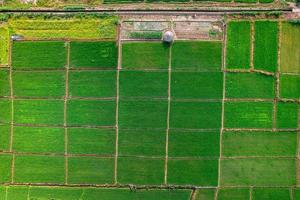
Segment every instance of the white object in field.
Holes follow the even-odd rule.
[[[174,33],[171,31],[166,31],[165,33],[164,31],[163,37],[163,41],[166,42],[170,43],[173,42],[174,38]]]

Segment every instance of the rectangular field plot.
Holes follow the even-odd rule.
[[[197,98],[206,99],[222,99],[223,91],[222,93],[223,87],[223,73],[217,72],[172,72],[171,85],[171,94],[172,98],[180,98],[187,99],[192,98],[199,99]]]
[[[235,21],[231,21],[230,23],[229,21],[227,28],[228,28],[227,33],[227,39],[226,60],[226,68],[229,69],[249,69],[250,67],[250,22],[248,21],[240,21],[242,22]]]
[[[295,185],[296,181],[296,163],[295,159],[279,158],[247,158],[243,159],[223,159],[221,162],[221,186],[232,186],[236,185],[243,186],[290,186]]]
[[[168,184],[183,185],[187,185],[208,186],[216,186],[218,182],[218,160],[216,159],[199,159],[201,160],[193,159],[169,159],[168,162],[168,181],[167,179]]]
[[[32,41],[28,42],[23,41],[21,42],[14,42],[12,48],[12,66],[15,68],[63,68],[66,64],[67,56],[67,52],[65,47],[65,43],[61,41],[36,41],[32,42]]]
[[[75,42],[75,41],[70,43],[70,63],[71,67],[82,68],[88,67],[89,68],[99,67],[100,68],[116,68],[117,66],[118,54],[118,49],[115,41],[110,41],[88,42]]]
[[[29,187],[27,186],[10,186],[12,187],[7,187],[7,196],[6,200],[20,200],[27,199],[29,190]]]
[[[68,158],[68,179],[69,183],[86,184],[111,184],[113,183],[114,171],[114,158],[108,158],[86,157],[70,157],[72,158]]]
[[[17,152],[43,153],[64,153],[64,129],[62,128],[58,128],[36,127],[14,127],[13,142],[13,149]]]
[[[70,125],[81,125],[102,126],[114,126],[116,122],[115,123],[116,117],[115,118],[116,112],[116,104],[115,100],[69,100],[68,103],[67,108],[68,106],[67,113],[67,124]]]
[[[225,109],[224,113],[225,117],[224,122],[224,126],[227,128],[270,128],[272,127],[273,119],[272,120],[273,104],[270,102],[225,102]]]
[[[120,97],[162,97],[166,98],[168,95],[168,72],[164,72],[134,71],[121,71],[120,74],[119,85],[120,83]]]
[[[220,132],[218,131],[212,132],[205,131],[201,132],[193,131],[181,131],[171,130],[169,134],[168,149],[168,156],[171,157],[219,157],[219,150]]]
[[[8,125],[0,124],[0,152],[3,151],[8,151],[9,149],[10,143],[10,139],[11,129],[10,125]]]
[[[11,170],[12,156],[10,155],[4,155],[0,154],[0,183],[6,183],[11,182]]]
[[[15,100],[14,103],[14,119],[15,123],[20,124],[29,124],[50,125],[63,125],[64,121],[64,102],[61,100]]]
[[[10,96],[10,85],[9,74],[9,70],[6,70],[0,69],[0,96]]]
[[[19,97],[63,97],[65,94],[65,72],[61,71],[50,72],[38,72],[14,71],[13,74],[13,84],[14,96]]]
[[[161,131],[157,130],[121,130],[123,129],[119,130],[118,147],[120,157],[121,156],[165,156],[166,140],[166,132],[165,130]]]
[[[218,195],[218,200],[233,200],[231,199],[240,200],[245,200],[250,198],[250,193],[248,188],[233,188],[235,189],[227,188],[229,189],[225,188],[227,189],[220,189]]]
[[[296,75],[290,75],[282,74],[280,77],[280,97],[283,98],[300,99],[300,76]]]
[[[273,72],[275,72],[277,67],[277,61],[278,39],[278,22],[264,21],[256,21],[254,25],[255,30],[254,49],[254,68],[256,69],[268,71]]]
[[[294,128],[294,129],[298,127],[298,123],[299,119],[298,120],[299,105],[295,103],[283,102],[278,102],[277,106],[276,123],[276,127],[279,128]]]
[[[7,123],[11,122],[11,101],[7,99],[0,99],[0,123]]]
[[[109,155],[114,155],[115,153],[115,140],[116,134],[114,129],[82,128],[68,128],[68,152],[72,154],[86,154]]]
[[[221,71],[222,62],[222,42],[193,41],[194,42],[189,41],[175,41],[172,47],[172,69],[179,69],[203,71]]]
[[[216,190],[214,189],[199,189],[198,191],[197,189],[196,196],[195,200],[214,200],[215,198]]]
[[[290,200],[291,198],[290,190],[287,188],[254,188],[252,194],[252,199],[255,200],[262,200],[260,199],[269,200]]]
[[[165,159],[157,158],[150,158],[144,157],[146,158],[132,157],[119,157],[118,160],[118,182],[122,184],[133,184],[148,185],[146,184],[153,185],[158,185],[163,184],[164,178],[164,169]]]
[[[69,97],[112,97],[116,96],[116,72],[114,71],[70,71],[69,74]]]
[[[262,74],[254,73],[227,73],[226,76],[226,97],[229,98],[274,98],[275,94],[274,88],[275,82],[275,78],[272,76],[267,76]]]
[[[300,32],[300,27],[287,22],[283,22],[285,23],[282,23],[282,33],[281,44],[280,63],[281,61],[280,68],[281,72],[285,72],[294,73],[300,74],[300,46],[298,45],[300,42],[300,36],[299,38]]]
[[[245,131],[241,131],[237,132],[227,132],[223,133],[222,142],[222,150],[223,156],[231,156],[229,157],[236,156],[292,156],[290,157],[296,156],[297,148],[297,132],[259,132],[253,131],[249,132]]]
[[[221,102],[175,102],[171,102],[170,121],[170,128],[184,128],[195,129],[216,128],[221,128],[221,109],[222,107]]]
[[[15,182],[20,183],[64,183],[65,171],[65,162],[64,157],[40,156],[16,156],[15,160],[14,173],[15,177],[14,178]]]
[[[167,69],[169,64],[169,46],[161,43],[162,42],[132,42],[130,43],[123,43],[122,46],[122,68],[127,69],[133,69],[131,68],[140,69]]]

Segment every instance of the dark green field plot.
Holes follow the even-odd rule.
[[[156,72],[134,71],[121,71],[120,76],[120,97],[165,97],[165,99],[168,95],[168,73],[166,72]]]
[[[71,42],[70,45],[70,63],[71,67],[90,67],[111,68],[115,68],[117,67],[118,55],[118,49],[115,41],[103,41],[99,42]]]
[[[11,120],[11,101],[10,101],[6,99],[0,99],[0,122],[3,123],[9,123]]]
[[[0,127],[0,151],[5,151],[9,150],[10,142],[10,134],[11,130],[9,129],[11,129],[10,125],[5,125],[1,124]]]
[[[166,131],[148,130],[120,130],[119,132],[118,145],[119,155],[122,156],[129,156],[127,155],[134,156],[163,156],[165,155],[166,141]]]
[[[30,124],[51,125],[63,125],[64,119],[64,102],[61,100],[15,100],[14,103],[14,119],[15,123],[20,124]]]
[[[245,159],[223,159],[221,162],[221,186],[232,186],[236,185],[243,186],[288,186],[295,185],[296,181],[296,163],[295,159],[266,158],[259,158],[255,159],[251,158]]]
[[[236,188],[232,189],[228,188],[229,189],[225,188],[227,189],[220,189],[218,195],[218,200],[245,200],[250,198],[250,193],[248,188]]]
[[[280,77],[280,96],[281,98],[285,98],[300,99],[300,76],[296,75],[290,75],[282,74]]]
[[[12,48],[12,66],[15,68],[63,68],[66,64],[66,60],[67,60],[65,43],[61,41],[30,41],[28,42],[14,42]]]
[[[283,156],[292,156],[290,157],[296,156],[297,148],[297,132],[257,132],[253,131],[249,132],[245,131],[243,132],[227,132],[223,133],[222,142],[223,140],[222,147],[222,152],[223,156]]]
[[[70,71],[69,74],[69,96],[72,97],[112,97],[116,96],[116,72],[114,71]]]
[[[228,23],[227,28],[228,28],[227,33],[227,39],[226,60],[226,68],[229,69],[249,69],[250,67],[250,22],[248,21],[232,21]]]
[[[186,160],[182,159],[169,159],[168,162],[168,184],[185,185],[210,186],[216,186],[218,182],[218,160],[216,159],[202,159],[198,160],[194,159],[190,159]]]
[[[113,183],[114,171],[114,158],[107,158],[87,157],[73,157],[68,159],[68,182],[70,183],[87,184],[103,184],[108,183],[112,184]]]
[[[220,102],[175,102],[171,102],[170,121],[170,128],[190,128],[194,129],[215,128],[220,128],[221,124],[221,107],[222,107]]]
[[[272,126],[272,116],[273,106],[271,102],[226,102],[225,105],[225,113],[224,126],[227,128],[271,128]]]
[[[62,128],[58,128],[36,127],[14,127],[13,149],[18,152],[22,152],[45,153],[64,153],[64,129]]]
[[[267,76],[262,74],[254,73],[227,73],[226,76],[226,97],[229,98],[274,98],[275,94],[274,88],[275,80],[273,76]]]
[[[113,3],[136,3],[143,2],[143,0],[104,0],[104,3],[108,3],[106,4]]]
[[[124,128],[164,128],[166,127],[167,119],[167,101],[148,101],[144,100],[138,101],[126,101],[124,100],[119,102],[119,127]]]
[[[172,69],[187,69],[203,71],[220,71],[222,64],[222,43],[220,42],[197,41],[181,42],[178,41],[173,44],[172,49]]]
[[[146,0],[146,2],[156,3],[157,2],[174,2],[174,3],[178,2],[179,3],[184,2],[188,2],[188,0]]]
[[[277,67],[277,61],[278,39],[278,22],[266,21],[256,21],[254,25],[255,29],[254,50],[254,68],[257,69],[273,72],[275,72]]]
[[[175,131],[171,130],[169,134],[168,151],[168,152],[169,157],[218,157],[219,155],[219,147],[220,133],[219,131],[213,132],[200,132],[192,131],[194,132]]]
[[[14,173],[14,178],[15,182],[20,183],[64,183],[65,169],[65,162],[64,157],[41,156],[16,156],[15,160]]]
[[[201,189],[197,191],[195,200],[213,200],[215,199],[215,195],[216,191],[215,189]]]
[[[11,170],[12,156],[10,155],[0,155],[0,183],[4,183],[11,182]]]
[[[277,106],[276,123],[277,128],[297,128],[298,126],[298,112],[299,108],[298,104],[294,103],[284,102],[278,102]]]
[[[14,71],[13,74],[13,84],[14,96],[19,97],[63,97],[65,94],[65,72],[61,71],[50,72],[35,72],[29,71],[31,72]]]
[[[70,100],[69,102],[68,100],[67,113],[67,121],[68,125],[82,125],[103,126],[113,126],[115,125],[116,115],[116,108],[115,101],[113,100]]]
[[[290,192],[288,188],[255,188],[252,193],[252,199],[255,200],[289,200],[291,199]]]
[[[255,3],[258,1],[256,0],[234,0],[234,2],[241,3]]]
[[[152,158],[124,157],[119,157],[118,160],[118,182],[124,184],[133,184],[148,185],[146,184],[152,185],[156,184],[158,185],[163,184],[164,178],[164,169],[165,159]]]
[[[10,87],[9,72],[8,70],[4,70],[0,69],[0,96],[10,96]]]
[[[115,134],[116,134],[114,129],[106,129],[84,128],[68,128],[68,152],[74,154],[90,154],[109,155],[113,155],[115,152]]]
[[[149,69],[155,69],[160,68],[167,69],[169,64],[169,46],[165,45],[160,42],[134,42],[130,43],[123,43],[122,46],[122,68],[126,69],[130,68]]]
[[[216,99],[222,99],[223,79],[223,74],[219,72],[173,72],[171,80],[171,94],[172,98],[195,98]]]

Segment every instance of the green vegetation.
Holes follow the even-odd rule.
[[[0,183],[7,183],[11,181],[11,170],[12,156],[10,155],[2,155],[0,154]]]
[[[282,102],[278,102],[277,107],[277,113],[276,124],[277,128],[297,128],[298,126],[298,111],[299,107],[296,103]]]
[[[203,71],[220,71],[222,64],[222,46],[221,42],[195,41],[178,41],[173,44],[172,49],[172,69],[183,69],[187,70],[189,69]]]
[[[142,69],[140,68],[147,69],[168,68],[169,62],[168,63],[169,51],[169,47],[160,42],[132,42],[128,43],[123,43],[122,46],[122,68],[137,68]]]
[[[0,25],[0,64],[4,64],[7,65],[8,63],[8,58],[9,42],[10,44],[9,39],[10,41],[9,29],[6,27],[1,27]]]
[[[1,124],[0,127],[0,151],[7,151],[9,150],[10,140],[10,125],[5,125]]]
[[[227,39],[226,68],[229,69],[249,69],[250,67],[250,22],[248,21],[232,21],[227,24]]]
[[[143,0],[103,0],[103,2],[108,4],[117,3],[136,3],[143,2]]]
[[[234,2],[241,3],[255,3],[258,1],[256,0],[234,0]]]
[[[277,70],[277,61],[278,39],[278,22],[264,21],[256,21],[254,26],[255,28],[254,50],[254,68],[257,69],[274,72]]]
[[[300,76],[294,75],[290,75],[282,74],[280,77],[280,97],[283,98],[300,99]]]
[[[117,66],[118,55],[117,54],[118,50],[117,49],[116,42],[114,41],[102,41],[100,42],[71,42],[70,45],[70,63],[71,67],[87,67],[92,68],[90,67],[109,68],[116,68]]]
[[[5,70],[0,69],[0,96],[10,96],[10,84],[9,75],[9,71],[4,69]]]
[[[250,193],[248,188],[236,188],[232,189],[228,188],[230,189],[220,189],[218,195],[218,200],[233,200],[231,199],[238,200],[242,200],[249,199],[249,197]]]
[[[195,200],[213,200],[215,199],[215,195],[216,191],[215,189],[201,189],[197,191],[196,198]]]
[[[262,199],[267,200],[290,200],[291,198],[289,189],[285,188],[255,188],[253,191],[252,196],[253,200],[258,200]]]
[[[11,101],[10,101],[6,99],[0,99],[0,123],[7,123],[11,122]]]
[[[144,31],[142,32],[130,32],[129,37],[129,38],[134,39],[161,39],[162,37],[162,32],[160,31]]]
[[[22,200],[27,199],[28,193],[28,188],[30,187],[26,186],[15,186],[13,187],[7,187],[7,198],[5,199],[10,200]]]
[[[226,73],[226,97],[229,98],[274,98],[275,94],[275,89],[274,84],[275,86],[275,78],[272,76],[267,76],[262,74],[254,73]]]

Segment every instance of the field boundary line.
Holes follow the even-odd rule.
[[[216,187],[215,189],[214,196],[214,200],[218,200],[219,191],[221,188],[220,187]]]
[[[6,186],[5,189],[5,200],[8,200],[8,186]]]
[[[196,200],[196,198],[198,191],[195,187],[194,189],[192,189],[190,196],[189,200],[190,199],[191,200]]]
[[[249,191],[249,200],[252,200],[253,198],[253,186],[250,186]]]
[[[254,71],[254,46],[255,38],[254,21],[251,17],[250,24],[250,35],[251,33],[250,38],[251,42],[250,43],[250,71]]]
[[[289,188],[289,190],[290,200],[294,200],[294,192],[293,188]]]
[[[30,195],[31,185],[29,185],[27,191],[27,200],[30,200]]]

